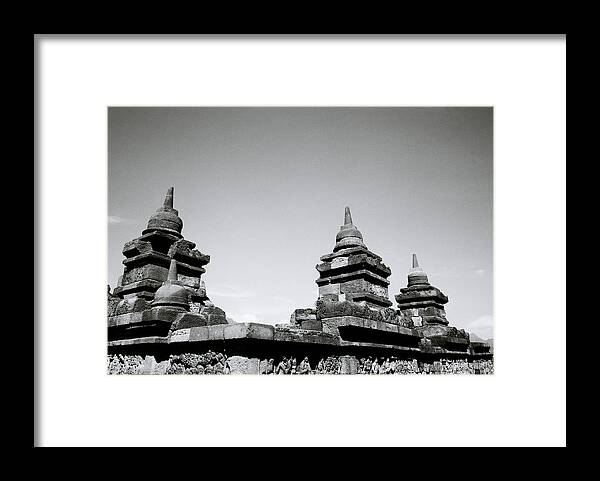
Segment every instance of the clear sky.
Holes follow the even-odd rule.
[[[317,298],[316,267],[320,256],[331,252],[344,215],[344,206],[350,206],[354,223],[362,233],[365,244],[391,268],[390,300],[405,285],[413,251],[433,284],[449,296],[446,312],[450,323],[487,339],[492,337],[493,252],[492,211],[493,187],[493,108],[113,108],[108,113],[108,283],[114,288],[123,269],[122,244],[139,236],[153,212],[162,205],[167,188],[174,186],[174,205],[184,223],[183,236],[212,258],[203,276],[209,298],[235,320],[274,323],[288,322],[292,309],[313,306]]]

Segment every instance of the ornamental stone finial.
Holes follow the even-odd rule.
[[[413,253],[412,256],[412,268],[418,268],[419,266],[418,262],[417,255]]]
[[[351,214],[350,207],[346,206],[345,209],[344,225],[353,225],[352,217]]]
[[[173,209],[173,200],[174,188],[170,187],[167,192],[164,202],[164,207],[166,208]]]

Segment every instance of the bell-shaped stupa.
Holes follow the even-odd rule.
[[[157,307],[161,306],[178,308],[185,310],[189,310],[190,294],[189,290],[183,286],[183,284],[177,280],[177,263],[174,258],[171,261],[167,280],[163,284],[156,292],[152,304],[153,307]]]
[[[158,208],[154,214],[150,218],[148,222],[147,227],[142,233],[143,234],[156,231],[161,231],[169,233],[182,238],[181,232],[183,227],[183,222],[178,215],[178,211],[173,208],[174,187],[170,187],[168,190],[162,207]]]
[[[340,230],[336,236],[336,244],[333,250],[335,253],[341,249],[352,247],[357,247],[364,246],[362,234],[353,223],[351,213],[349,207],[345,207],[344,225],[340,226]]]

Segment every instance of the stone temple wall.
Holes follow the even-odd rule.
[[[493,360],[468,361],[467,359],[443,359],[430,362],[425,362],[414,359],[399,359],[392,357],[381,357],[371,356],[358,358],[350,355],[332,356],[321,358],[316,362],[311,362],[307,356],[300,358],[282,356],[275,359],[263,359],[241,356],[228,356],[222,352],[208,351],[204,353],[184,353],[170,356],[165,360],[157,361],[154,356],[112,354],[108,356],[108,373],[112,375],[125,374],[201,374],[212,375],[245,374],[267,375],[274,374],[301,375],[332,375],[355,374],[371,375],[398,374],[493,374]]]

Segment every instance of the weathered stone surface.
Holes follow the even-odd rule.
[[[173,323],[177,321],[183,317],[187,313],[181,309],[165,306],[163,307],[155,307],[146,310],[141,313],[142,317],[142,321],[147,322],[152,321],[156,321],[169,322]]]
[[[294,329],[277,328],[274,333],[273,340],[276,341],[283,342],[306,343],[314,344],[339,345],[339,337],[325,332],[308,330]]]
[[[142,344],[163,344],[168,343],[168,337],[151,336],[146,337],[130,339],[125,339],[110,341],[108,342],[108,346],[111,347],[128,346]]]
[[[341,292],[340,288],[340,284],[324,284],[320,286],[319,287],[319,295],[321,296],[331,294],[335,295],[339,295]]]
[[[239,323],[237,324],[228,324],[224,330],[224,338],[229,339],[240,339],[244,338],[249,337],[249,331],[247,323]]]
[[[229,374],[259,374],[260,360],[256,358],[251,358],[240,356],[233,356],[228,358]]]
[[[309,330],[315,330],[319,331],[322,330],[322,321],[315,319],[311,319],[313,320],[304,320],[299,323],[299,327],[302,329]]]
[[[122,252],[124,256],[128,258],[137,256],[144,253],[148,253],[152,251],[152,246],[151,242],[139,238],[125,243]]]
[[[348,282],[357,278],[363,278],[370,282],[377,283],[385,286],[390,284],[386,278],[367,269],[358,269],[350,272],[338,273],[317,279],[317,285],[321,285],[329,283],[337,283]]]
[[[206,316],[200,314],[192,313],[182,313],[173,324],[172,329],[174,330],[195,327],[200,327],[208,325],[208,321]]]
[[[224,324],[228,324],[225,312],[221,309],[217,307],[213,306],[205,306],[200,309],[200,314],[206,317],[208,326],[209,325]]]
[[[363,302],[375,308],[383,308],[391,306],[388,296],[388,287],[389,283],[387,279],[392,271],[381,261],[381,257],[375,255],[367,249],[363,242],[361,232],[353,225],[349,211],[346,207],[345,223],[336,236],[336,244],[331,255],[321,256],[322,263],[316,266],[320,275],[316,282],[319,287],[319,299],[335,301],[346,301]]]
[[[269,340],[273,340],[274,326],[255,323],[240,323],[238,324],[234,324],[226,325],[223,332],[224,334],[224,339],[236,339],[247,338]]]
[[[358,370],[358,360],[353,356],[340,356],[340,364],[341,362],[340,370],[340,374],[357,374]]]
[[[338,302],[321,299],[317,301],[316,317],[319,321],[327,318],[347,316],[360,317],[370,319],[377,319],[381,317],[378,311],[351,301],[342,301]]]
[[[372,256],[370,252],[365,250],[360,251],[347,257],[336,257],[331,260],[331,262],[323,262],[317,266],[317,270],[322,274],[327,274],[332,275],[346,271],[357,270],[362,268],[366,268],[374,272],[383,277],[388,277],[391,273],[391,269],[381,262],[381,258],[378,256]]]
[[[210,262],[210,256],[202,253],[195,248],[196,244],[188,240],[180,239],[173,243],[169,249],[168,254],[171,257],[175,258],[177,261],[190,266],[201,267]]]
[[[437,325],[426,325],[419,328],[417,330],[427,337],[442,336],[459,338],[464,340],[469,341],[469,337],[468,333],[464,330],[460,330],[455,327],[451,326],[447,326]]]
[[[150,308],[151,304],[144,299],[140,298],[135,298],[131,299],[124,299],[119,302],[114,310],[115,315],[119,315],[134,312],[140,312]]]
[[[349,258],[347,257],[337,257],[332,260],[331,263],[325,265],[332,269],[348,266],[349,262]]]
[[[151,217],[147,227],[138,238],[126,243],[123,249],[124,259],[124,271],[108,302],[109,316],[117,318],[109,322],[109,330],[133,322],[133,318],[116,317],[131,313],[143,312],[142,322],[172,322],[175,329],[182,329],[227,323],[225,312],[212,304],[206,295],[206,290],[200,277],[205,271],[203,267],[210,261],[210,256],[203,254],[195,248],[195,244],[182,238],[181,231],[183,224],[176,210],[172,207],[173,189],[170,189],[165,200],[165,204]],[[181,310],[191,312],[187,317],[170,310],[155,310],[159,308],[176,307]],[[121,329],[111,333],[112,338],[125,335],[125,331]],[[214,336],[219,331],[213,331]]]
[[[176,342],[187,342],[190,340],[190,336],[191,328],[186,328],[184,329],[180,329],[176,330],[171,333],[169,342],[173,343]]]
[[[207,327],[208,329],[208,336],[210,340],[224,340],[224,328],[225,326],[221,324],[217,324],[219,325],[211,325]]]
[[[198,342],[205,341],[209,340],[209,332],[208,325],[204,327],[196,327],[190,328],[190,333],[189,342]]]
[[[408,287],[400,289],[400,293],[395,296],[398,306],[400,317],[407,320],[409,319],[418,325],[422,326],[431,325],[448,325],[449,323],[446,317],[444,306],[448,301],[448,297],[437,288],[430,285],[427,276],[419,266],[415,255],[413,255],[413,269],[408,276]]]
[[[135,313],[130,313],[112,316],[108,317],[108,327],[110,328],[119,326],[123,326],[131,324],[134,324],[142,322],[142,318],[143,312],[133,312]]]
[[[292,313],[290,317],[290,323],[294,325],[300,325],[304,321],[311,321],[316,320],[316,310],[313,308],[307,308],[303,309],[295,309]]]
[[[166,280],[168,273],[168,268],[150,264],[129,268],[126,269],[122,277],[122,286],[142,281],[156,281],[149,285],[159,285]]]
[[[261,324],[257,323],[247,323],[249,336],[255,339],[272,340],[274,335],[275,328],[270,325]]]

